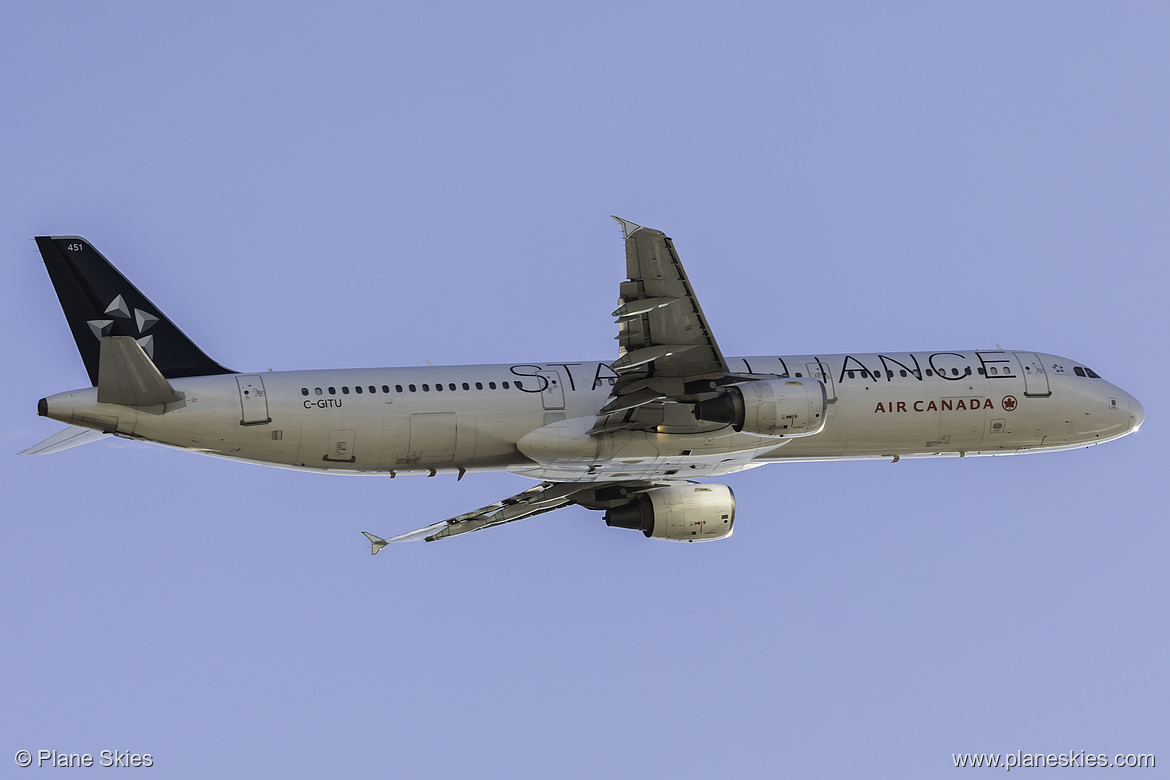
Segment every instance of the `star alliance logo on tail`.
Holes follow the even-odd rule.
[[[123,296],[119,294],[106,308],[104,313],[118,319],[98,319],[86,321],[97,339],[113,335],[132,335],[145,352],[152,360],[154,346],[153,335],[142,335],[159,321],[158,317],[143,310],[135,308],[132,316],[129,308],[125,302]],[[136,328],[136,332],[124,333],[115,333],[115,325],[117,320],[132,320]],[[131,330],[130,322],[126,322],[124,327],[117,328],[118,332]]]

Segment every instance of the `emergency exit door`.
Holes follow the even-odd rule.
[[[537,376],[541,377],[544,386],[541,393],[543,408],[547,410],[563,410],[565,406],[565,399],[563,387],[560,380],[559,372],[552,370],[537,371]]]
[[[815,378],[819,380],[824,384],[826,391],[826,399],[828,403],[835,403],[837,399],[835,391],[834,381],[826,366],[818,358],[811,362],[807,362],[806,367],[809,377]]]

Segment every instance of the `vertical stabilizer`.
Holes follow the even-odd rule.
[[[87,241],[79,237],[37,237],[36,241],[93,385],[98,385],[102,338],[111,337],[132,337],[165,378],[233,373],[206,355]]]

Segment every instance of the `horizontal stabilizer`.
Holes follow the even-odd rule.
[[[183,397],[169,383],[134,338],[126,336],[114,336],[101,339],[97,402],[135,406],[153,406],[179,402]]]
[[[36,445],[25,450],[20,453],[26,455],[41,455],[50,454],[86,444],[105,438],[108,434],[92,429],[75,426],[70,426]]]

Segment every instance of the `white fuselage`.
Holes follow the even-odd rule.
[[[649,478],[681,479],[725,474],[775,461],[1009,454],[1080,447],[1113,439],[1137,429],[1145,413],[1128,393],[1100,378],[1091,378],[1077,362],[1045,353],[972,351],[731,358],[732,372],[816,378],[824,383],[828,400],[826,425],[819,434],[788,438],[764,438],[713,424],[704,432],[673,433],[667,423],[654,432],[624,430],[591,437],[587,432],[610,394],[614,373],[602,362],[587,362],[293,371],[194,377],[170,380],[184,400],[162,407],[138,407],[98,403],[95,387],[58,394],[47,398],[47,416],[68,423],[199,452],[284,467],[353,474],[424,474],[505,470],[535,478],[563,481],[624,481]]]

